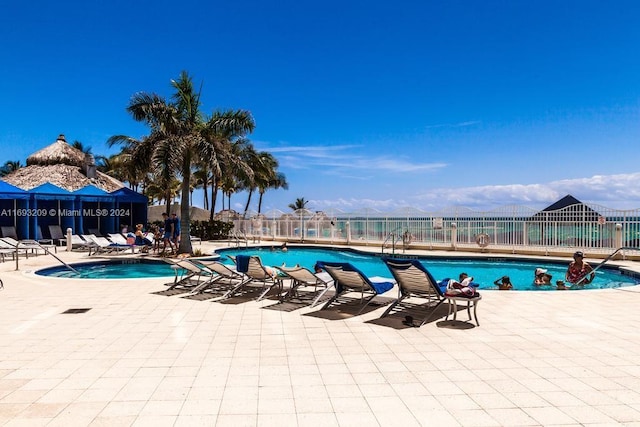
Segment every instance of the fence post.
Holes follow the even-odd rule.
[[[623,241],[622,224],[618,223],[615,226],[615,243],[614,248],[619,248],[623,247]]]
[[[351,236],[350,223],[349,221],[346,221],[345,226],[346,240],[346,244],[350,244],[351,240]]]
[[[457,248],[457,224],[455,223],[451,223],[451,246],[453,250],[456,250]]]

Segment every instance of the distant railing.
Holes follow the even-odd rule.
[[[481,212],[463,208],[453,208],[435,212],[426,212],[415,209],[406,209],[390,213],[383,213],[373,210],[352,213],[295,211],[287,214],[279,211],[233,220],[235,229],[244,231],[247,237],[259,240],[278,240],[296,242],[315,242],[333,244],[355,244],[381,247],[390,234],[405,229],[409,237],[408,248],[442,249],[449,250],[480,250],[484,252],[541,253],[567,253],[578,249],[588,251],[590,255],[607,255],[617,248],[640,248],[640,209],[630,210],[617,210],[595,205],[577,204],[553,211],[540,211],[520,206],[509,206],[491,211]]]

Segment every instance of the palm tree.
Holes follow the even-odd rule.
[[[286,189],[289,187],[284,174],[277,171],[278,165],[277,159],[271,154],[267,152],[260,152],[256,154],[258,160],[254,168],[255,173],[254,184],[254,189],[257,189],[259,194],[258,213],[261,213],[262,200],[265,192],[271,188],[275,189],[282,188]]]
[[[102,172],[107,174],[121,181],[128,183],[130,188],[137,191],[139,185],[148,180],[149,166],[147,163],[136,163],[132,157],[129,149],[125,148],[122,152],[108,157],[102,156],[96,156],[97,169]]]
[[[248,194],[243,214],[243,219],[246,217],[253,193],[257,187],[257,180],[259,179],[259,175],[265,168],[260,155],[251,143],[247,143],[244,148],[241,154],[241,157],[244,161],[249,166],[252,173],[250,174],[244,174],[242,173],[238,174],[238,178],[241,190],[246,190]]]
[[[23,166],[20,161],[6,161],[2,167],[0,167],[0,176],[5,176],[23,167]]]
[[[297,198],[295,202],[288,205],[288,207],[295,211],[301,209],[306,209],[306,206],[309,201],[304,199],[304,197],[302,198]]]
[[[85,147],[83,143],[77,140],[73,140],[75,141],[71,144],[72,147],[77,149],[84,153],[86,155],[92,155],[92,147],[88,146]]]
[[[262,181],[258,186],[259,192],[258,213],[261,213],[261,209],[263,198],[263,196],[267,189],[288,189],[288,183],[284,174],[276,171],[274,177],[268,181],[267,180],[266,187]]]
[[[241,180],[245,181],[253,178],[253,172],[250,166],[245,162],[243,153],[249,141],[242,136],[222,133],[209,135],[211,139],[222,147],[210,157],[210,165],[212,169],[212,203],[210,211],[210,219],[213,219],[218,191],[222,188],[223,194],[223,210],[224,208],[224,195],[229,196],[229,210],[231,194],[239,189]]]
[[[132,156],[136,162],[150,162],[154,172],[164,179],[178,175],[182,179],[181,192],[181,231],[179,251],[183,253],[192,253],[190,234],[189,197],[190,193],[192,168],[198,161],[209,161],[213,158],[217,158],[218,150],[223,149],[222,135],[231,138],[252,132],[255,126],[254,120],[249,112],[241,110],[231,110],[216,112],[208,119],[201,112],[200,92],[195,90],[192,79],[184,70],[178,79],[170,81],[174,91],[170,102],[157,94],[139,93],[134,94],[127,108],[134,120],[145,123],[150,129],[150,134],[133,145]],[[125,136],[115,136],[109,139],[110,143],[117,143],[132,139]]]
[[[194,182],[195,181],[192,185],[193,190],[201,188],[203,189],[204,199],[203,198],[204,205],[204,209],[209,209],[208,190],[208,185],[210,178],[208,167],[205,163],[204,165],[193,171]],[[193,193],[192,198],[193,200]]]

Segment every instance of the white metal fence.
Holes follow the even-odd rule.
[[[616,210],[597,205],[577,204],[554,211],[540,211],[521,206],[506,206],[496,210],[483,212],[462,208],[451,208],[436,212],[428,212],[407,208],[390,213],[384,213],[371,209],[350,213],[338,211],[312,212],[304,209],[288,213],[273,211],[261,215],[252,214],[243,219],[238,215],[231,215],[225,219],[234,222],[234,229],[243,233],[250,240],[261,241],[265,240],[338,244],[378,245],[384,250],[415,248],[462,250],[505,251],[516,253],[532,252],[563,253],[580,249],[592,255],[606,255],[621,247],[639,248],[640,244],[640,209],[630,210]]]

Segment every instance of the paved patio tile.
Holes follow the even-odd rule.
[[[400,329],[370,322],[379,318],[383,308],[336,320],[316,316],[318,309],[305,307],[290,311],[273,310],[275,300],[231,302],[199,301],[176,295],[157,295],[168,279],[114,280],[75,280],[38,277],[29,272],[53,261],[43,256],[21,260],[22,271],[14,271],[14,263],[0,263],[5,289],[0,292],[0,426],[233,426],[350,426],[354,425],[405,426],[640,426],[640,341],[638,336],[640,288],[566,292],[485,292],[479,309],[480,327],[453,328],[438,319],[419,328]],[[70,262],[85,260],[87,254],[62,252],[57,254]],[[85,313],[61,314],[70,308],[92,308]],[[627,263],[639,272],[640,265]]]

